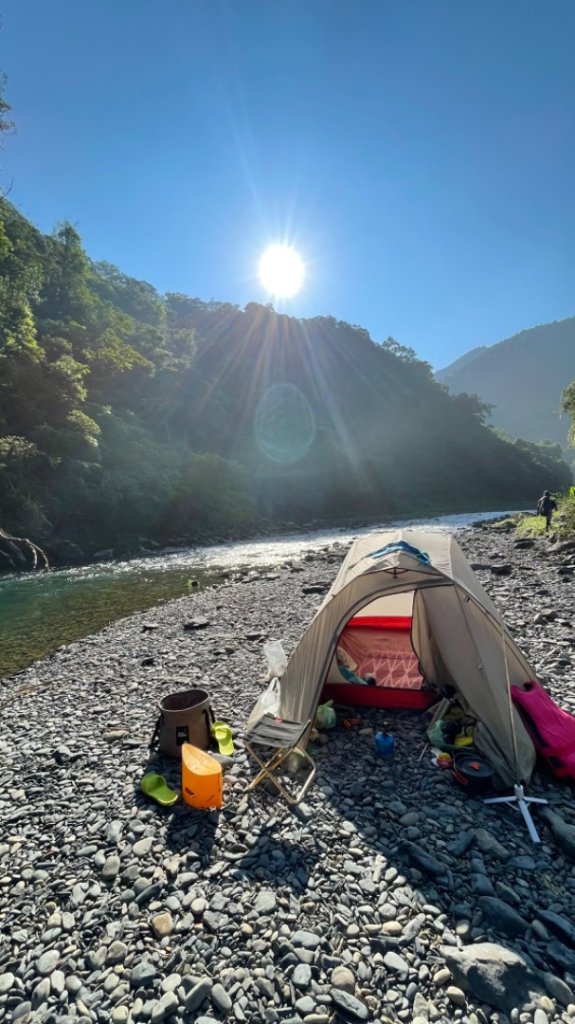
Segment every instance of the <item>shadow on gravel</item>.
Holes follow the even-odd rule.
[[[197,854],[200,866],[204,869],[208,869],[212,860],[212,851],[216,841],[216,836],[220,815],[218,811],[196,811],[182,803],[178,803],[172,810],[166,833],[166,847],[174,853],[189,854]]]
[[[160,818],[168,822],[166,830],[165,841],[167,849],[174,853],[187,854],[196,854],[202,868],[206,869],[210,865],[219,819],[219,811],[197,811],[185,804],[181,799],[171,807],[164,808],[144,795],[137,784],[134,791],[134,802],[138,807],[150,810]],[[142,776],[149,771],[163,775],[171,789],[181,792],[181,766],[176,760],[163,756],[160,752],[152,751],[147,762],[142,771]]]
[[[321,852],[312,836],[303,837],[298,829],[301,824],[294,813],[293,818],[293,828],[287,836],[284,822],[273,818],[261,827],[253,846],[237,860],[236,867],[245,877],[257,879],[279,887],[285,886],[286,882],[294,892],[303,892],[307,888]]]
[[[346,876],[343,889],[333,894],[353,902],[358,898],[389,903],[390,918],[403,909],[416,915],[400,938],[382,934],[373,944],[383,953],[413,942],[427,915],[439,917],[438,932],[444,944],[493,941],[492,932],[505,947],[517,950],[539,969],[560,972],[575,969],[575,954],[560,943],[550,943],[542,929],[532,926],[542,915],[553,931],[568,927],[545,910],[566,914],[562,889],[569,889],[568,866],[558,853],[554,856],[544,820],[534,810],[534,819],[543,841],[540,847],[532,843],[519,813],[509,806],[487,807],[481,798],[470,798],[450,774],[433,765],[426,739],[428,716],[405,711],[385,712],[363,711],[361,723],[351,735],[338,728],[318,755],[318,787],[323,793],[323,835],[332,830],[333,846],[350,852],[344,864]],[[375,756],[373,734],[360,735],[362,727],[393,733],[396,751],[393,762],[384,762]],[[554,781],[536,773],[528,792],[553,798]],[[367,870],[361,847],[370,847],[374,854]],[[323,857],[326,869],[330,861],[330,851]],[[388,896],[381,897],[380,880]]]

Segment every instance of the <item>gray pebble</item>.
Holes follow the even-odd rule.
[[[233,1004],[232,1000],[221,983],[215,983],[211,991],[210,997],[215,1009],[225,1016],[231,1011]]]
[[[208,978],[204,978],[194,985],[187,995],[184,1004],[187,1012],[192,1013],[199,1009],[210,996],[213,986],[212,980]]]
[[[10,972],[5,973],[0,975],[0,995],[5,994],[10,991],[14,984],[15,978],[14,974]]]
[[[336,989],[331,989],[330,995],[331,999],[337,1010],[353,1020],[364,1021],[368,1021],[370,1015],[367,1006],[353,995],[342,990]]]
[[[57,966],[60,960],[60,953],[56,950],[48,950],[39,956],[36,967],[39,974],[42,975],[49,975]]]

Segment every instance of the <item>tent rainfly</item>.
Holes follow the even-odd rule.
[[[400,617],[410,631],[410,641],[424,685],[433,688],[439,695],[454,696],[467,714],[476,719],[475,742],[479,751],[490,760],[502,785],[529,782],[535,763],[535,748],[511,700],[509,686],[519,686],[536,679],[535,672],[511,638],[495,605],[484,591],[453,535],[438,529],[404,529],[364,535],[352,545],[328,594],[292,655],[280,683],[279,715],[287,719],[302,721],[313,719],[326,682],[334,679],[336,649],[348,623],[360,624],[362,619],[375,623]]]

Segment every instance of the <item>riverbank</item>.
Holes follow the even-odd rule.
[[[301,536],[315,532],[331,532],[392,527],[396,522],[429,520],[475,514],[493,515],[493,502],[475,503],[470,511],[468,503],[452,503],[449,509],[429,504],[420,504],[410,509],[403,501],[402,506],[404,518],[398,519],[399,511],[388,512],[377,520],[360,516],[335,519],[315,518],[311,521],[301,522],[260,519],[246,526],[221,532],[207,529],[175,537],[160,543],[153,539],[141,538],[135,544],[119,544],[102,549],[86,551],[73,541],[63,539],[46,543],[43,553],[52,569],[87,567],[112,560],[129,560],[148,556],[155,557],[202,548],[273,538],[284,535]],[[10,543],[0,538],[0,578],[11,573],[35,570],[32,551],[26,545]]]
[[[20,573],[0,577],[0,677],[16,672],[51,654],[60,647],[97,632],[113,621],[158,605],[223,578],[239,568],[273,567],[334,542],[348,543],[355,536],[374,529],[356,526],[354,531],[337,529],[259,537],[249,541],[163,551],[155,555],[145,555],[122,562],[115,559],[103,560],[89,566],[79,566],[46,572]],[[434,524],[450,529],[457,529],[470,524],[483,515],[477,512],[439,518]],[[414,522],[402,521],[392,525],[402,528]],[[501,516],[501,512],[490,511],[486,517]]]
[[[270,571],[244,570],[221,584],[120,621],[26,669],[0,686],[3,728],[0,743],[3,768],[0,921],[8,940],[0,954],[0,1012],[24,1021],[203,1021],[327,1024],[338,1005],[342,1020],[504,1022],[575,1021],[575,933],[569,919],[575,895],[575,864],[540,813],[534,812],[544,842],[533,847],[520,818],[511,808],[493,808],[465,797],[450,778],[433,767],[424,749],[426,718],[414,714],[367,712],[357,730],[336,729],[319,750],[317,782],[296,814],[265,792],[246,798],[249,773],[239,734],[264,678],[263,642],[276,637],[291,653],[339,567],[345,549],[336,544]],[[504,611],[514,637],[560,704],[575,712],[575,577],[564,571],[567,557],[543,539],[530,548],[515,548],[512,536],[479,527],[460,534],[461,543],[489,594]],[[137,783],[149,763],[148,744],[160,696],[188,685],[201,685],[211,692],[216,715],[230,722],[238,734],[234,764],[226,773],[225,806],[221,813],[200,814],[179,806],[168,814],[143,801]],[[496,965],[468,995],[456,962],[469,943],[492,942]],[[529,792],[546,798],[568,824],[575,825],[573,789],[538,771]],[[384,725],[396,735],[397,755],[391,766],[374,759],[372,729]],[[514,1013],[495,981],[506,949],[521,957],[505,981],[523,1016]],[[163,762],[162,769],[177,786],[176,767]],[[426,867],[414,847],[432,856]]]

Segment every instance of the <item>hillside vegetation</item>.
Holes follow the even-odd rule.
[[[366,520],[448,510],[530,505],[544,486],[562,490],[571,477],[556,448],[504,441],[483,425],[484,407],[470,396],[453,397],[434,381],[429,366],[392,340],[377,345],[363,329],[325,317],[299,321],[252,302],[244,310],[226,303],[208,303],[180,294],[159,295],[150,284],[132,279],[108,263],[91,263],[74,228],[66,223],[46,237],[4,200],[0,208],[0,526],[32,537],[60,559],[90,555],[104,548],[122,553],[161,544],[241,535],[267,526],[358,518]]]
[[[563,320],[531,328],[489,347],[484,346],[473,350],[446,368],[436,373],[436,379],[446,385],[453,394],[467,392],[478,395],[483,402],[493,406],[489,420],[513,437],[522,437],[532,441],[550,440],[566,448],[570,421],[561,411],[561,394],[575,378],[575,316]]]

